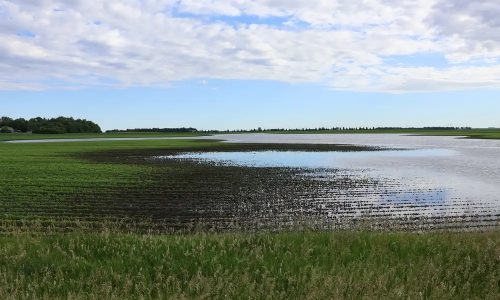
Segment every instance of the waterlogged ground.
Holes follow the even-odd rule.
[[[253,217],[263,222],[281,220],[287,224],[302,219],[323,227],[343,227],[362,224],[369,226],[388,228],[399,227],[414,229],[453,228],[471,229],[498,226],[500,218],[500,151],[500,141],[461,139],[449,137],[430,137],[387,135],[284,135],[254,134],[217,136],[232,142],[242,143],[349,144],[364,146],[373,146],[390,149],[386,151],[352,151],[348,152],[328,151],[228,151],[188,152],[156,157],[157,159],[187,161],[222,169],[236,167],[261,170],[262,174],[274,170],[276,176],[290,176],[295,181],[285,199],[274,198],[265,193],[274,193],[273,187],[260,193],[257,189],[252,195],[259,194],[262,200],[262,206],[255,210]],[[286,190],[288,185],[282,184],[275,190]],[[266,209],[275,213],[270,215]]]
[[[92,231],[119,223],[120,228],[152,232],[199,229],[229,230],[295,229],[299,227],[334,228],[366,227],[391,230],[396,229],[420,230],[452,228],[462,230],[484,229],[498,226],[500,217],[500,141],[463,139],[450,137],[429,137],[374,134],[336,135],[248,134],[162,140],[128,140],[44,143],[1,143],[0,148],[0,179],[0,206],[4,215],[0,219],[0,230],[70,230],[83,227]],[[225,143],[215,142],[225,138]]]

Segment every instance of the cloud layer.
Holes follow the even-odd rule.
[[[309,82],[322,84],[334,89],[357,91],[407,92],[500,87],[500,2],[494,0],[476,1],[454,0],[366,0],[362,1],[340,0],[144,0],[70,1],[42,0],[0,1],[0,89],[15,89],[76,88],[95,86],[169,85],[173,81],[202,78],[275,80],[287,82]]]

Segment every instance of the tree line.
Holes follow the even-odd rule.
[[[252,129],[228,130],[211,130],[203,131],[201,132],[213,133],[222,132],[235,133],[258,132],[280,132],[278,131],[287,132],[302,132],[333,131],[380,131],[403,130],[415,130],[428,131],[439,130],[437,131],[446,130],[471,130],[471,127],[441,127],[437,126],[435,127],[329,127],[307,128],[296,128],[292,129],[282,128],[266,128],[264,129],[260,127]]]
[[[28,119],[21,118],[15,119],[8,117],[0,117],[0,132],[21,132],[28,133],[30,132],[40,134],[53,134],[76,133],[102,133],[101,129],[99,125],[91,121],[83,119],[75,119],[71,117],[43,118],[39,117]]]
[[[193,132],[197,132],[199,131],[195,128],[189,127],[182,127],[178,128],[139,128],[131,129],[119,130],[117,129],[105,131],[110,133],[115,132],[149,132],[170,133],[182,133]]]

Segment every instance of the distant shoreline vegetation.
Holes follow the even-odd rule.
[[[141,128],[129,129],[121,130],[117,129],[105,131],[108,133],[124,133],[129,132],[138,133],[142,132],[163,133],[194,133],[199,131],[195,128],[189,127],[190,128],[182,127],[180,128]]]
[[[307,132],[330,131],[350,131],[348,132],[357,131],[457,131],[472,130],[472,127],[335,127],[327,128],[329,127],[309,128],[297,128],[293,129],[279,128],[274,128],[264,129],[260,127],[255,129],[235,130],[215,130],[199,131],[202,132],[206,132],[210,133],[215,132],[217,133],[222,132],[241,133],[252,132]]]
[[[369,133],[388,132],[428,132],[439,131],[443,132],[462,131],[472,131],[473,127],[446,127],[435,126],[431,127],[328,127],[306,128],[264,128],[260,127],[252,129],[214,130],[201,130],[191,127],[154,128],[115,129],[106,131],[106,133],[195,133],[206,134],[229,133],[287,133],[348,132],[365,132]],[[46,134],[83,133],[102,133],[100,126],[94,122],[84,119],[75,119],[71,117],[44,118],[40,117],[32,118],[28,120],[23,118],[14,119],[9,117],[0,117],[0,133],[23,133]]]
[[[0,117],[0,133],[24,133],[47,134],[83,133],[102,133],[101,129],[99,125],[91,121],[83,119],[75,119],[71,117],[44,118],[40,117],[32,118],[28,120],[23,118],[14,119],[9,117]]]
[[[178,128],[140,128],[120,130],[119,129],[109,130],[105,133],[242,133],[265,132],[307,132],[330,131],[389,131],[400,130],[423,131],[441,131],[472,130],[472,127],[333,127],[329,128],[325,127],[315,128],[297,128],[293,129],[279,128],[274,128],[264,129],[260,127],[253,129],[218,130],[201,130],[191,127],[182,127]]]

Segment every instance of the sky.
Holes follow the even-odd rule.
[[[316,0],[126,0],[84,1],[36,0],[16,1],[0,0],[0,115],[29,118],[36,116],[52,117],[62,115],[95,120],[105,129],[147,127],[169,127],[190,126],[202,129],[286,128],[352,126],[451,126],[500,127],[500,2],[496,0],[473,1],[459,0]]]

